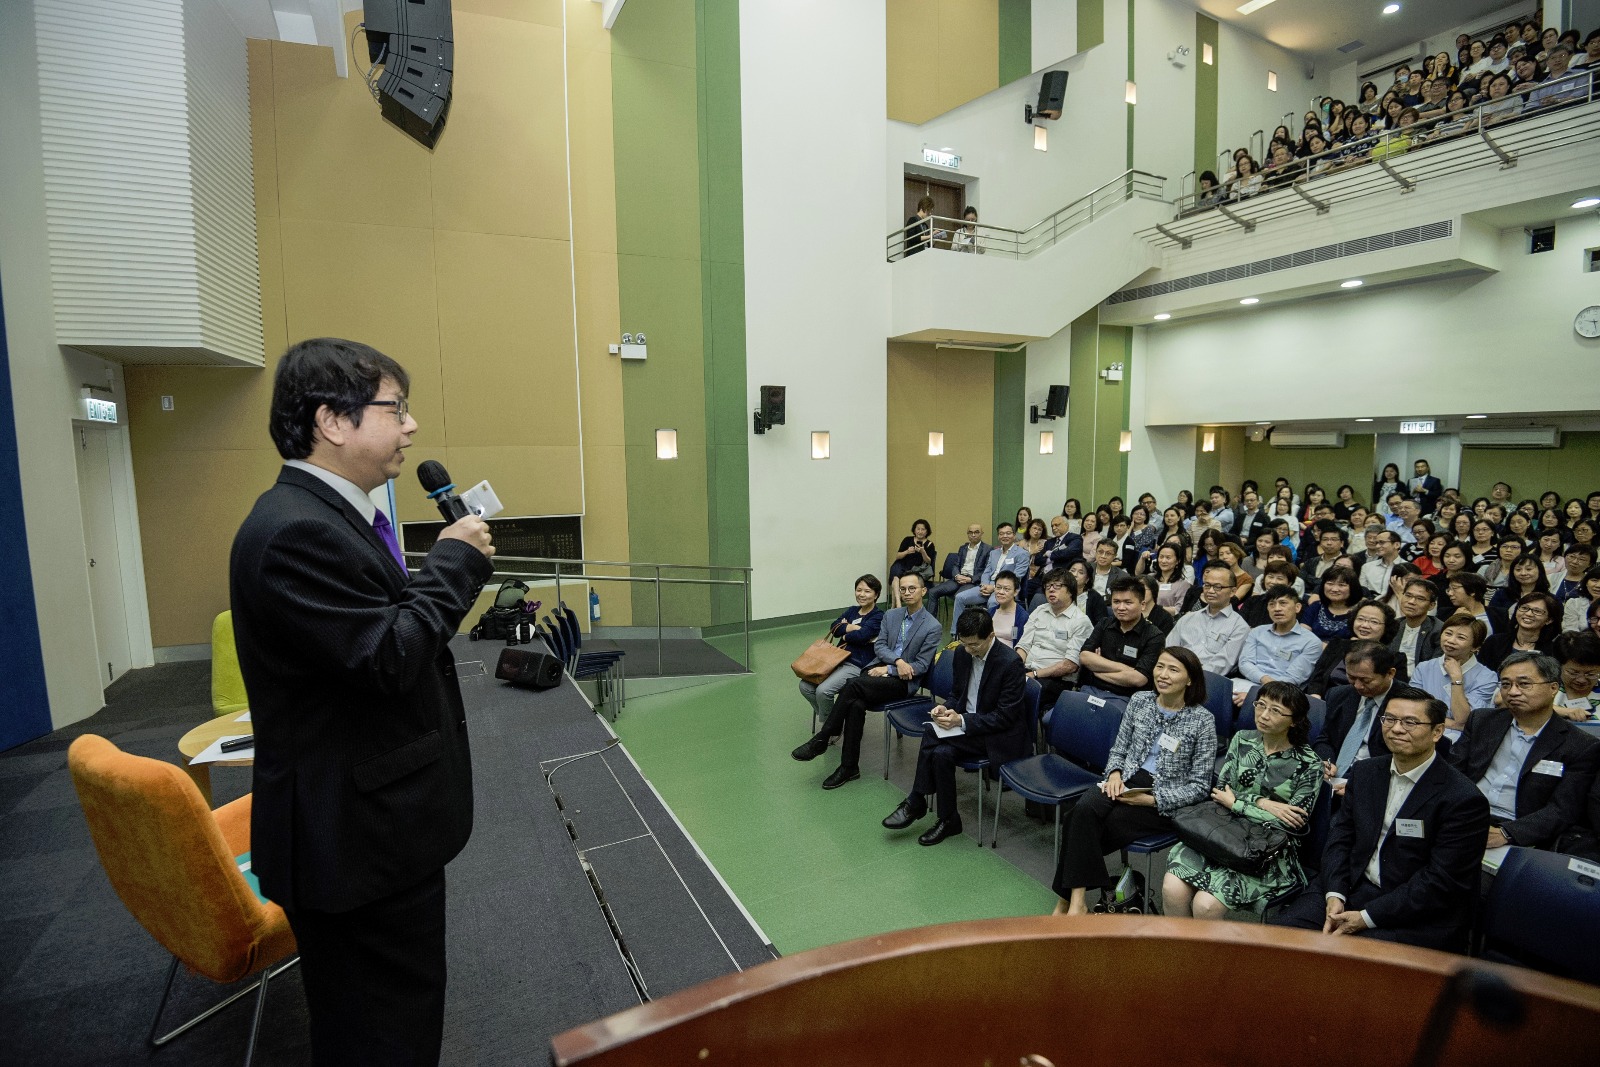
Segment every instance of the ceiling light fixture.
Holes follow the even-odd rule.
[[[1360,287],[1364,284],[1362,280],[1358,279],[1351,279],[1341,283],[1341,288],[1348,289],[1352,289]]]
[[[1382,8],[1382,13],[1385,15],[1390,15],[1400,12],[1401,5],[1397,3],[1391,3]]]
[[[1242,15],[1247,15],[1266,6],[1275,0],[1248,0],[1250,1],[1238,7],[1236,12]]]
[[[1600,206],[1600,197],[1585,197],[1574,202],[1571,206],[1574,209],[1585,209]]]
[[[1248,297],[1240,300],[1239,302],[1241,305],[1250,306],[1259,303],[1259,298],[1253,297]]]
[[[1168,321],[1171,317],[1171,313],[1159,313],[1154,316],[1154,321]]]
[[[1485,419],[1489,417],[1485,414],[1473,414],[1466,416],[1466,418],[1475,420],[1478,419]]]
[[[1357,418],[1355,421],[1359,423],[1369,423],[1374,421],[1374,419],[1369,417],[1364,418]]]

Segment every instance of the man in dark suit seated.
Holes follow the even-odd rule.
[[[1554,699],[1560,680],[1560,666],[1552,656],[1519,650],[1507,656],[1500,669],[1500,692],[1506,707],[1475,709],[1449,755],[1451,763],[1478,786],[1490,803],[1491,823],[1486,842],[1488,848],[1515,845],[1531,848],[1548,848],[1579,819],[1600,760],[1600,741],[1554,712]]]
[[[974,522],[968,526],[966,532],[966,541],[958,551],[948,555],[940,572],[941,582],[928,591],[926,609],[937,616],[940,598],[954,598],[957,593],[976,582],[985,573],[992,547],[982,540],[982,527]]]
[[[1025,670],[1022,662],[1013,649],[995,639],[990,615],[980,608],[969,608],[956,622],[960,648],[953,651],[953,704],[933,708],[930,718],[940,729],[961,731],[941,738],[933,726],[927,727],[921,745],[912,792],[882,823],[887,829],[905,829],[927,814],[926,794],[935,794],[937,822],[917,840],[926,847],[961,834],[963,827],[956,806],[956,762],[984,757],[995,767],[1029,753]]]
[[[283,907],[298,943],[315,1064],[437,1064],[440,1053],[446,980],[445,865],[464,847],[472,828],[473,792],[465,716],[449,642],[493,569],[489,529],[475,514],[445,527],[411,576],[388,518],[369,495],[398,474],[418,426],[408,411],[409,376],[396,362],[364,344],[325,338],[300,343],[285,353],[276,370],[268,429],[285,463],[275,485],[260,497],[233,541],[230,598],[239,660],[255,734],[251,852],[262,893]]]
[[[1355,935],[1453,951],[1464,949],[1490,815],[1488,801],[1468,779],[1436,755],[1435,746],[1443,734],[1448,711],[1443,703],[1408,685],[1390,693],[1382,720],[1390,755],[1359,761],[1351,771],[1345,799],[1333,820],[1317,884],[1302,892],[1274,923],[1338,935]]]
[[[1398,687],[1395,681],[1398,669],[1397,656],[1390,648],[1367,641],[1346,655],[1345,666],[1349,684],[1332,688],[1327,694],[1325,727],[1312,747],[1323,760],[1324,780],[1344,779],[1358,760],[1386,754],[1385,732],[1380,722],[1386,703]]]

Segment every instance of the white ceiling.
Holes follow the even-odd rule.
[[[1245,0],[1191,0],[1198,9],[1215,18],[1315,61],[1319,69],[1381,58],[1462,25],[1477,25],[1485,16],[1508,9],[1509,0],[1399,0],[1402,10],[1391,16],[1380,14],[1388,0],[1278,0],[1245,16],[1236,11]],[[1365,46],[1346,54],[1337,49],[1358,39]],[[1530,0],[1525,7],[1530,14],[1536,5]]]

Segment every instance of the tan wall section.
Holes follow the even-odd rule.
[[[464,480],[490,479],[510,514],[584,514],[587,556],[627,559],[619,371],[605,346],[619,334],[611,164],[609,48],[598,6],[583,0],[456,0],[454,14],[458,78],[447,129],[432,153],[383,121],[359,77],[335,78],[325,49],[276,42],[250,41],[252,129],[268,371],[256,372],[185,368],[129,368],[128,390],[153,637],[157,647],[206,642],[212,616],[227,606],[227,556],[235,527],[280,466],[265,430],[273,363],[289,343],[318,335],[346,336],[372,344],[407,366],[419,432],[407,466],[437,458]],[[436,516],[407,471],[396,486],[401,520],[427,520]],[[568,205],[566,99],[573,112],[572,171],[580,196]],[[563,6],[571,23],[563,64]],[[160,396],[175,396],[175,411],[161,412]],[[607,602],[608,612],[625,612],[621,597]]]
[[[889,118],[919,124],[999,87],[999,0],[887,0],[887,113]]]
[[[888,344],[888,541],[878,576],[885,579],[889,560],[917,517],[929,519],[940,558],[933,563],[937,572],[944,556],[964,542],[966,526],[975,520],[985,527],[985,540],[993,544],[992,490],[994,445],[993,404],[993,357],[978,352],[938,350],[931,345],[892,342]],[[928,456],[929,431],[944,433],[944,455]]]

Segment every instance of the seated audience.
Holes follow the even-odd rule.
[[[1019,579],[1009,571],[1003,571],[995,577],[994,606],[988,609],[996,638],[1008,647],[1014,647],[1021,634],[1029,616],[1029,611],[1017,602]]]
[[[1187,648],[1194,653],[1205,670],[1224,676],[1233,675],[1237,670],[1239,657],[1251,627],[1230,607],[1230,596],[1232,589],[1230,568],[1221,561],[1214,561],[1205,568],[1199,597],[1200,606],[1180,617],[1166,637],[1166,646]]]
[[[1242,619],[1252,628],[1271,624],[1267,608],[1268,599],[1276,589],[1285,588],[1293,590],[1298,578],[1298,571],[1294,564],[1282,559],[1270,559],[1257,582],[1262,588],[1261,592],[1252,595],[1239,602],[1238,611]]]
[[[1578,820],[1600,761],[1600,740],[1554,713],[1554,701],[1562,669],[1552,657],[1534,651],[1509,654],[1501,668],[1499,684],[1505,707],[1474,709],[1462,733],[1448,753],[1450,762],[1476,785],[1489,802],[1490,819],[1485,848],[1515,845],[1531,848],[1548,848]]]
[[[813,737],[792,751],[794,760],[811,761],[826,752],[830,738],[842,734],[840,765],[823,781],[823,789],[834,789],[860,777],[859,760],[866,709],[910,697],[930,670],[940,645],[941,629],[935,616],[922,609],[926,586],[919,573],[912,572],[899,579],[902,606],[885,612],[874,648],[874,662],[840,689],[827,719]]]
[[[1275,923],[1339,935],[1356,935],[1445,950],[1463,951],[1479,882],[1479,866],[1489,826],[1489,803],[1467,778],[1435,754],[1447,715],[1445,705],[1422,692],[1405,686],[1390,695],[1381,719],[1389,755],[1357,762],[1350,772],[1344,800],[1334,817],[1316,886],[1299,895]]]
[[[1584,582],[1594,562],[1595,548],[1590,544],[1574,543],[1566,547],[1561,581],[1552,584],[1550,591],[1564,608],[1568,601],[1576,597],[1590,599],[1584,588]],[[1563,629],[1569,628],[1563,622]]]
[[[1389,646],[1404,657],[1409,671],[1414,674],[1418,664],[1440,655],[1439,634],[1444,624],[1433,614],[1438,593],[1433,583],[1420,577],[1405,578],[1400,597],[1400,620]]]
[[[1174,614],[1159,604],[1160,584],[1151,574],[1136,579],[1142,585],[1142,596],[1141,613],[1144,619],[1156,627],[1164,640],[1175,624],[1176,620]]]
[[[930,846],[962,833],[963,826],[956,806],[955,763],[971,759],[987,759],[994,767],[1027,755],[1030,743],[1025,674],[1021,660],[1011,648],[995,639],[989,615],[979,607],[965,611],[956,625],[960,648],[954,649],[952,703],[934,707],[929,717],[940,729],[961,731],[941,738],[930,725],[922,739],[912,791],[881,824],[892,831],[907,828],[927,814],[926,795],[935,795],[937,822],[917,839],[920,845]]]
[[[1489,588],[1496,589],[1505,585],[1509,580],[1511,569],[1516,560],[1526,553],[1526,545],[1518,538],[1508,536],[1496,542],[1495,557],[1479,568],[1479,573]]]
[[[1327,640],[1310,678],[1303,687],[1309,695],[1321,696],[1330,690],[1347,682],[1345,659],[1350,649],[1362,643],[1374,643],[1388,646],[1398,625],[1394,615],[1384,603],[1367,599],[1357,604],[1352,616],[1350,636]],[[1408,669],[1403,657],[1397,657],[1397,680],[1403,683],[1409,681]]]
[[[1150,573],[1157,583],[1158,587],[1156,602],[1160,607],[1174,613],[1180,613],[1190,601],[1190,592],[1193,586],[1188,577],[1188,570],[1182,557],[1180,546],[1174,543],[1163,543],[1156,552],[1154,565]]]
[[[842,612],[829,628],[829,635],[850,652],[849,657],[818,685],[799,680],[799,690],[813,709],[814,724],[829,719],[836,696],[846,683],[875,661],[875,644],[884,615],[877,605],[883,587],[874,575],[866,574],[858,578],[855,584],[855,605]]]
[[[1332,519],[1315,523],[1316,552],[1314,556],[1302,554],[1303,563],[1299,567],[1308,591],[1317,592],[1320,588],[1322,576],[1347,552],[1349,537]]]
[[[932,575],[934,562],[937,558],[935,545],[931,538],[931,526],[926,519],[918,519],[913,524],[911,534],[901,540],[899,549],[890,567],[890,581],[892,586],[900,576],[914,570],[923,574],[926,580]]]
[[[1110,585],[1110,616],[1096,625],[1080,654],[1080,684],[1099,688],[1124,698],[1151,686],[1151,671],[1162,649],[1164,639],[1161,631],[1143,617],[1144,587],[1138,580],[1121,574]]]
[[[1586,101],[1590,90],[1585,77],[1568,75],[1568,68],[1571,57],[1570,52],[1564,47],[1558,46],[1550,51],[1546,60],[1548,73],[1547,80],[1527,95],[1524,113],[1552,110],[1558,107]]]
[[[1118,564],[1119,550],[1115,541],[1108,538],[1100,540],[1095,549],[1092,576],[1092,588],[1104,597],[1108,595],[1110,583],[1119,577],[1127,577],[1127,572]]]
[[[982,540],[983,531],[980,525],[975,523],[967,525],[966,541],[958,551],[947,557],[940,575],[943,580],[928,593],[927,609],[937,615],[939,599],[946,597],[954,597],[959,591],[977,584],[985,572],[992,548]]]
[[[1092,578],[1093,574],[1090,564],[1080,559],[1069,564],[1068,571],[1073,576],[1077,591],[1076,604],[1087,616],[1092,624],[1097,625],[1109,616],[1109,609],[1104,597],[1093,588]]]
[[[1335,566],[1324,574],[1321,585],[1321,593],[1310,596],[1304,615],[1305,623],[1314,635],[1325,642],[1348,637],[1355,603],[1359,599],[1355,574],[1349,567]]]
[[[1205,681],[1198,659],[1186,648],[1162,650],[1151,669],[1155,690],[1140,692],[1130,700],[1106,763],[1106,776],[1098,791],[1091,791],[1077,801],[1066,820],[1061,856],[1052,885],[1059,899],[1054,913],[1079,915],[1087,913],[1086,890],[1111,884],[1103,856],[1142,837],[1170,831],[1170,811],[1205,800],[1210,794],[1217,745],[1214,719],[1204,705]],[[1127,592],[1119,588],[1112,596],[1119,599]]]
[[[1596,685],[1600,680],[1600,638],[1587,631],[1561,634],[1555,642],[1555,653],[1561,665],[1561,683],[1556,693],[1555,704],[1556,712],[1569,720],[1582,722],[1600,719],[1600,694],[1596,694]]]
[[[977,584],[964,586],[955,594],[953,615],[950,632],[955,637],[955,623],[968,608],[979,606],[992,606],[995,578],[1002,571],[1009,571],[1015,574],[1026,574],[1029,564],[1029,556],[1026,550],[1015,541],[1015,527],[1010,523],[1001,523],[997,528],[997,544],[991,554]]]
[[[1522,596],[1513,612],[1510,626],[1493,634],[1486,639],[1478,653],[1479,660],[1485,667],[1497,672],[1508,655],[1517,651],[1535,651],[1548,655],[1553,652],[1554,639],[1558,631],[1555,621],[1560,609],[1552,596],[1545,592],[1535,592]]]
[[[1585,570],[1578,588],[1569,594],[1563,609],[1562,629],[1566,631],[1579,631],[1586,627],[1586,618],[1588,610],[1594,602],[1600,602],[1600,564]]]
[[[1305,833],[1322,782],[1321,761],[1307,743],[1310,727],[1308,698],[1290,683],[1271,682],[1256,695],[1254,726],[1233,735],[1210,799],[1243,819],[1282,825],[1293,835]],[[1220,920],[1227,910],[1255,910],[1271,899],[1308,884],[1297,854],[1298,837],[1291,836],[1291,847],[1274,857],[1260,873],[1247,874],[1213,863],[1181,842],[1169,852],[1162,896],[1165,915]]]
[[[1464,727],[1468,716],[1473,709],[1492,706],[1498,687],[1497,674],[1477,661],[1476,654],[1487,637],[1487,626],[1480,620],[1462,611],[1446,617],[1439,636],[1441,655],[1418,666],[1413,673],[1412,684],[1445,704],[1448,710],[1445,736],[1454,741]]]
[[[1394,531],[1373,532],[1370,519],[1369,528],[1365,541],[1368,558],[1360,569],[1359,584],[1374,599],[1383,599],[1390,594],[1389,580],[1394,568],[1400,561],[1401,539]]]
[[[1456,576],[1447,583],[1447,595],[1455,613],[1465,613],[1483,622],[1489,630],[1493,631],[1493,624],[1488,614],[1484,601],[1488,588],[1487,584],[1481,576],[1468,572]]]
[[[1267,608],[1270,624],[1252,628],[1240,653],[1239,674],[1255,684],[1278,680],[1301,684],[1309,678],[1322,649],[1321,643],[1310,631],[1299,624],[1300,600],[1291,588],[1279,588],[1267,594]]]
[[[1217,543],[1216,552],[1216,559],[1230,567],[1234,585],[1232,597],[1241,599],[1251,594],[1254,590],[1255,578],[1243,567],[1246,560],[1243,547],[1230,538]],[[1192,586],[1187,602],[1190,606],[1196,598]]]
[[[1016,649],[1028,675],[1038,682],[1041,690],[1040,705],[1041,713],[1053,707],[1062,692],[1076,681],[1081,653],[1095,626],[1075,602],[1077,583],[1072,573],[1058,569],[1044,578],[1045,605],[1031,612]]]
[[[1325,727],[1312,746],[1323,762],[1324,777],[1331,782],[1343,782],[1356,761],[1387,752],[1380,716],[1392,693],[1404,686],[1397,681],[1398,659],[1390,650],[1374,642],[1362,642],[1352,646],[1346,655],[1345,666],[1347,684],[1334,687],[1327,694]]]

